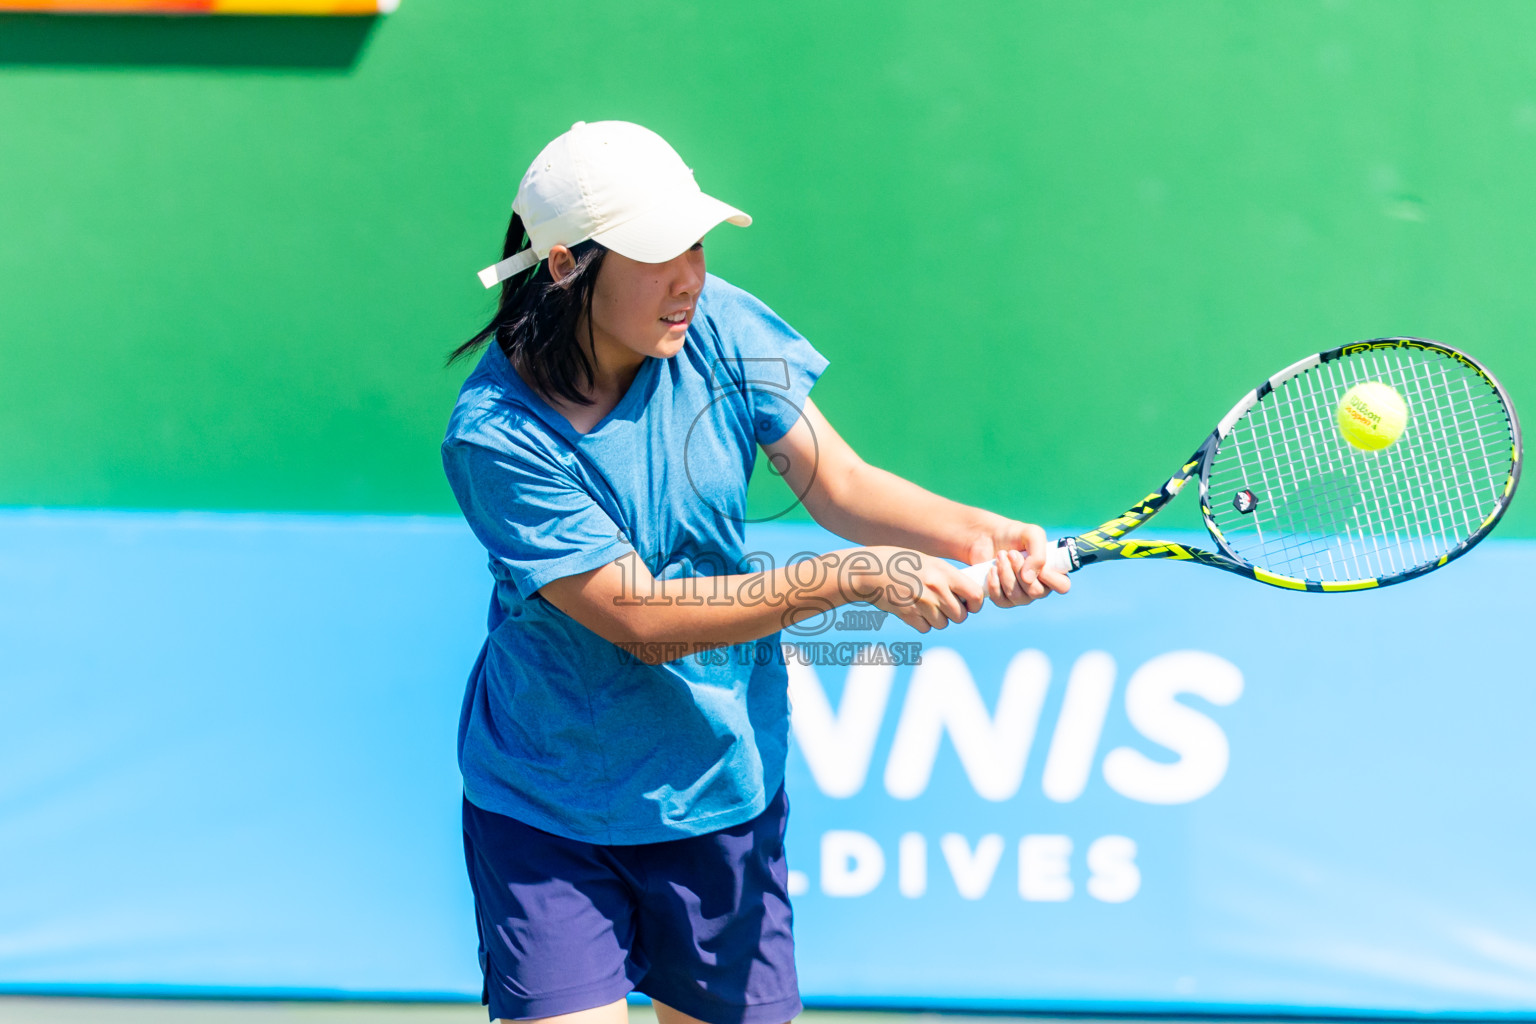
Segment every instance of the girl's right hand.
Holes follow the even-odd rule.
[[[881,569],[863,576],[854,598],[891,613],[921,633],[964,621],[968,614],[982,609],[986,594],[985,585],[970,578],[943,559],[896,546],[865,547]]]

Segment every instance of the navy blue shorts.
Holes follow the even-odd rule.
[[[485,1001],[493,1019],[539,1018],[607,1005],[635,990],[709,1024],[783,1024],[800,1012],[783,841],[788,808],[782,788],[762,814],[751,821],[702,836],[639,845],[596,845],[557,836],[464,801],[463,814],[466,861],[475,898]]]

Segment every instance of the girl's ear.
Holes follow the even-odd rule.
[[[551,276],[556,283],[560,283],[575,269],[576,261],[569,248],[558,244],[551,247],[546,258]]]

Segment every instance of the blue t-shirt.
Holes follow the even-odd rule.
[[[459,757],[467,798],[478,806],[570,838],[605,844],[647,843],[712,832],[756,817],[782,784],[788,732],[787,689],[778,636],[651,666],[596,635],[536,594],[548,582],[638,555],[656,578],[730,575],[762,568],[743,558],[747,486],[758,446],[780,439],[793,425],[826,359],[753,295],[708,275],[682,349],[670,359],[647,359],[618,406],[584,436],[526,385],[493,342],[463,387],[442,447],[446,473],[469,525],[488,551],[495,584],[489,614],[489,636],[469,680],[460,722]]]

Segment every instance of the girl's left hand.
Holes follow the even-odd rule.
[[[1044,597],[1051,592],[1064,594],[1071,588],[1068,575],[1044,567],[1050,542],[1039,525],[998,518],[972,541],[966,562],[972,564],[991,559],[996,570],[988,575],[986,586],[989,598],[1000,607],[1022,606]]]

